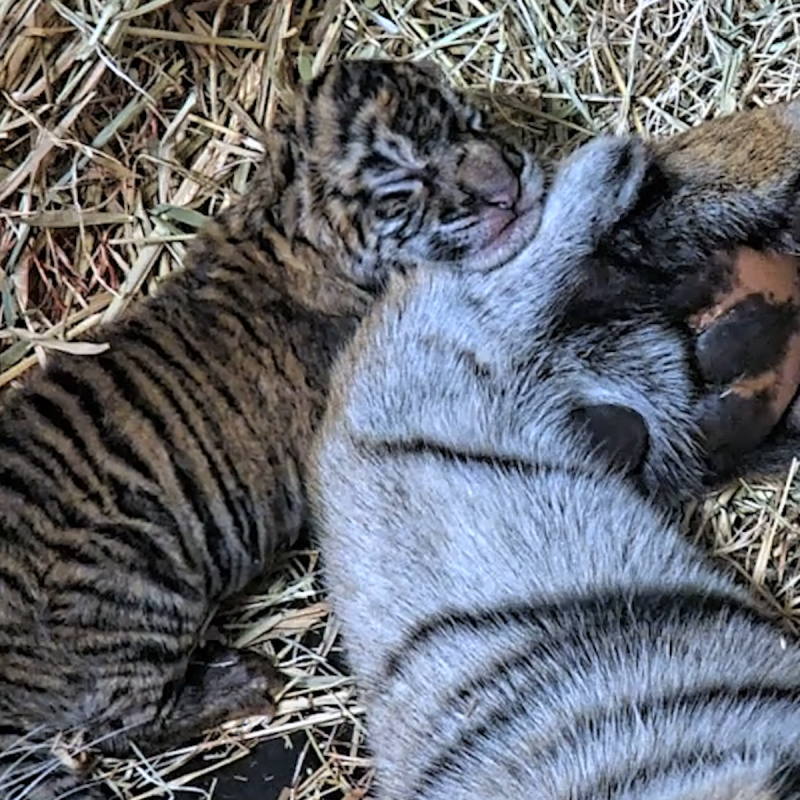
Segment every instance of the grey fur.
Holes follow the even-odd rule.
[[[478,798],[666,798],[727,800],[786,795],[777,778],[800,758],[800,652],[752,608],[746,595],[713,569],[680,535],[658,492],[692,491],[702,471],[695,453],[688,357],[682,337],[657,321],[616,324],[594,339],[562,322],[593,278],[593,254],[598,239],[634,203],[648,162],[639,143],[601,138],[584,148],[562,168],[549,196],[538,235],[523,253],[499,268],[458,274],[424,271],[392,282],[386,299],[372,314],[335,370],[332,396],[314,457],[310,491],[335,611],[341,618],[348,655],[363,692],[377,769],[379,800],[474,800]],[[581,407],[609,403],[636,410],[646,423],[649,441],[643,462],[633,473],[613,466],[574,418]]]

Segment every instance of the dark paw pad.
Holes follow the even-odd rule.
[[[626,407],[612,404],[601,404],[577,409],[573,414],[573,420],[589,437],[595,452],[607,459],[612,467],[628,474],[637,471],[645,460],[649,444],[649,433],[643,417],[635,411]]]

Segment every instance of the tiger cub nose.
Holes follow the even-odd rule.
[[[459,166],[458,180],[466,190],[487,204],[504,209],[512,209],[520,196],[520,179],[500,150],[494,146],[481,142],[472,144],[467,150]]]

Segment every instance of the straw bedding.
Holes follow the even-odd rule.
[[[455,82],[495,109],[495,119],[550,156],[561,153],[598,131],[669,135],[714,115],[794,97],[800,80],[800,5],[788,2],[764,3],[741,0],[549,0],[352,0],[187,0],[0,0],[0,367],[0,391],[19,380],[54,349],[81,351],[80,335],[119,314],[137,294],[151,292],[164,276],[180,267],[186,244],[204,220],[243,191],[261,155],[260,133],[297,86],[335,57],[429,57],[444,66]],[[317,554],[307,551],[284,555],[258,591],[222,614],[219,622],[237,643],[274,653],[291,682],[274,721],[253,719],[210,732],[206,741],[156,759],[104,762],[110,783],[123,798],[143,798],[200,784],[200,774],[243,756],[260,740],[293,736],[296,771],[283,799],[363,795],[371,777],[357,697],[337,655],[337,624],[328,614],[317,572]],[[741,484],[686,511],[687,530],[793,624],[800,624],[800,551],[797,547],[800,483],[793,470],[769,483]]]

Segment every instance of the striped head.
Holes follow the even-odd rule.
[[[390,272],[427,264],[473,269],[490,269],[508,260],[534,235],[539,223],[544,185],[542,173],[531,157],[483,131],[481,113],[446,85],[443,75],[429,63],[418,64],[372,60],[335,63],[309,85],[299,103],[296,116],[297,166],[302,185],[300,224],[304,235],[323,251],[332,254],[355,281],[364,286],[381,286]]]

